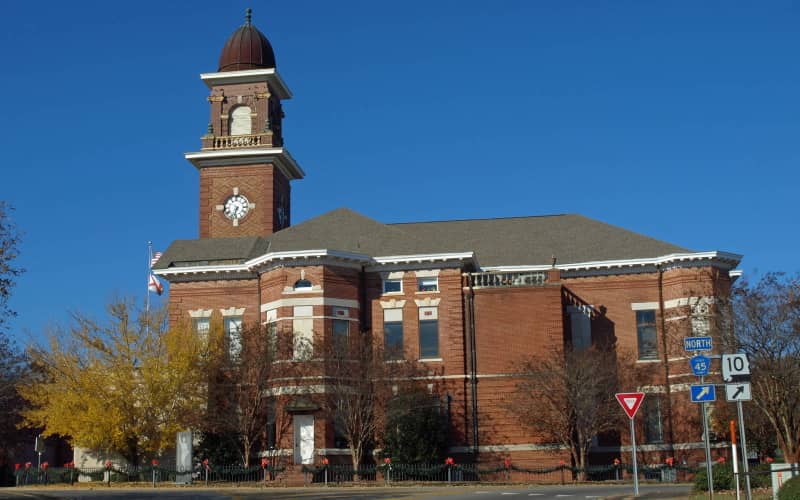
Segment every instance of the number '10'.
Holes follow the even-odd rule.
[[[744,371],[745,367],[745,358],[741,357],[730,357],[726,359],[728,364],[728,370],[735,372]]]

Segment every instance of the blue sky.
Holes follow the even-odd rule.
[[[800,237],[796,203],[800,157],[800,6],[787,2],[665,2],[403,1],[181,2],[140,0],[136,2],[4,2],[0,24],[2,119],[0,123],[0,198],[15,205],[14,220],[25,234],[20,262],[28,271],[19,281],[10,305],[18,312],[12,331],[22,345],[76,310],[99,315],[113,295],[145,295],[147,240],[163,250],[172,240],[197,237],[198,175],[182,153],[197,150],[209,119],[206,88],[198,74],[215,71],[221,48],[249,5],[254,9],[253,21],[272,41],[279,71],[295,95],[285,106],[285,144],[308,175],[293,185],[293,224],[344,205],[384,222],[578,213],[699,251],[720,250],[745,254],[741,267],[749,277],[771,270],[797,272]]]

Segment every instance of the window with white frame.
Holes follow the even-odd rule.
[[[691,306],[691,320],[692,336],[704,336],[709,334],[711,328],[710,313],[710,304],[701,298],[699,302]]]
[[[640,360],[654,360],[658,358],[656,319],[656,310],[635,310],[636,316],[637,339],[638,345],[638,355]]]
[[[430,358],[439,358],[439,340],[438,317],[438,307],[419,307],[419,347],[421,359]]]
[[[386,360],[394,360],[403,359],[403,313],[402,309],[397,308],[393,309],[384,309],[384,352]]]
[[[242,349],[242,316],[224,316],[224,328],[227,350],[231,360],[238,361],[240,357]]]
[[[395,293],[402,292],[402,278],[388,278],[383,280],[383,293]]]
[[[344,346],[348,345],[350,324],[349,317],[349,311],[347,308],[337,307],[333,307],[332,334],[332,339],[335,346]]]
[[[201,340],[205,344],[208,340],[210,329],[210,317],[196,317],[192,318],[193,330]]]
[[[269,350],[273,360],[277,358],[277,332],[278,328],[277,317],[277,309],[266,310],[267,341],[269,344]]]
[[[422,292],[435,292],[439,291],[438,284],[438,277],[422,277],[417,279],[417,291]]]
[[[663,436],[664,432],[663,425],[663,420],[661,408],[661,399],[659,394],[647,394],[642,403],[642,412],[644,415],[644,425],[645,443],[654,444],[663,442]]]
[[[311,359],[313,352],[313,306],[294,306],[293,313],[293,359],[298,360],[306,360]]]

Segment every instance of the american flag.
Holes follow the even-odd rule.
[[[152,268],[162,256],[162,252],[154,252],[151,258],[150,263],[150,267]]]

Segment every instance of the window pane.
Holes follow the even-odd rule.
[[[241,353],[242,347],[241,331],[242,325],[242,316],[232,316],[230,317],[226,317],[224,323],[225,334],[228,345],[228,352],[232,360],[238,360]]]
[[[435,358],[439,356],[438,322],[438,320],[431,320],[427,321],[420,321],[420,358]]]
[[[656,336],[655,310],[648,310],[646,311],[636,311],[637,329],[637,335],[639,359],[658,359],[658,352]]]
[[[659,443],[663,442],[663,424],[660,405],[660,398],[656,395],[650,395],[648,394],[643,402],[645,439],[647,443]]]
[[[395,292],[402,292],[402,281],[399,279],[388,279],[384,281],[384,293]]]
[[[384,346],[386,359],[403,359],[403,330],[401,322],[386,322],[384,325]]]
[[[334,319],[333,324],[332,333],[334,345],[346,345],[349,334],[349,321],[345,320],[340,320]]]
[[[422,278],[418,279],[418,291],[428,292],[433,291],[438,291],[438,278],[434,277],[435,278]]]
[[[195,332],[202,341],[203,343],[207,342],[210,329],[210,318],[195,318],[193,321],[193,327]]]

